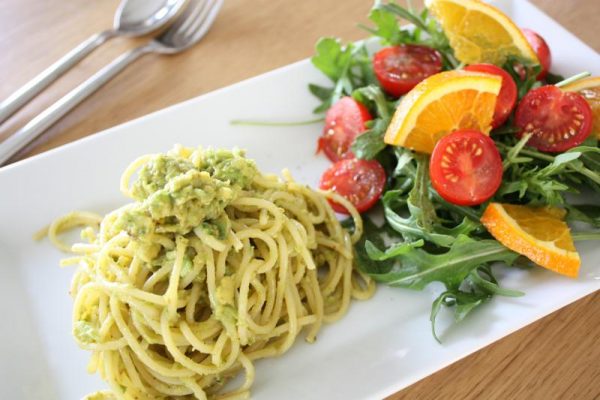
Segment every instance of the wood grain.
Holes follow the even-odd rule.
[[[21,153],[18,158],[28,157],[182,101],[310,56],[317,38],[324,35],[341,37],[345,40],[359,39],[365,35],[356,25],[364,22],[371,0],[277,0],[228,0],[213,28],[200,44],[183,54],[175,56],[147,56],[136,63],[49,130],[48,134]],[[394,395],[388,399],[573,399],[600,399],[600,296],[597,292],[507,337]],[[4,98],[88,36],[109,27],[118,1],[58,0],[1,0],[0,5],[0,72],[0,99]],[[146,39],[114,39],[86,59],[0,128],[0,140],[10,134],[119,54],[141,43]],[[600,39],[596,26],[600,20],[599,0],[573,0],[569,1],[533,0],[535,4],[596,50],[600,52]]]

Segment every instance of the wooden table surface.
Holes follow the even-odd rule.
[[[169,57],[151,56],[143,58],[77,108],[18,157],[22,159],[182,101],[310,56],[315,42],[321,36],[337,36],[347,41],[364,37],[365,33],[357,28],[357,23],[365,23],[371,0],[227,0],[213,28],[201,43],[185,53]],[[600,399],[600,292],[596,292],[391,396],[390,399]],[[4,98],[85,38],[110,26],[118,0],[1,0],[0,5],[0,73],[0,99]],[[1,140],[122,52],[145,40],[119,38],[111,41],[86,59],[0,128]],[[600,52],[600,36],[597,31],[600,15],[599,0],[531,0],[540,8],[596,50]],[[423,327],[426,335],[429,327]]]

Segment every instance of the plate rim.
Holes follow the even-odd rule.
[[[68,151],[90,141],[103,140],[116,134],[116,132],[152,118],[160,118],[163,114],[167,114],[176,109],[181,108],[199,101],[203,101],[231,90],[236,90],[244,86],[277,74],[284,74],[290,69],[296,68],[300,64],[310,63],[309,59],[302,59],[217,89],[166,107],[95,133],[21,160],[0,168],[0,181],[7,175],[26,167],[41,163],[43,164],[45,160],[63,152]],[[483,346],[470,351],[466,351],[457,356],[428,368],[426,374],[415,374],[418,376],[410,378],[410,384],[396,384],[397,380],[391,385],[369,396],[371,398],[390,395],[410,386],[419,381],[455,363],[460,360],[489,346],[523,328],[593,293],[597,290],[585,293],[568,303],[558,306],[551,311],[535,318],[521,326],[515,327],[507,331],[500,337],[487,343]],[[576,36],[561,25],[555,20],[546,14],[534,4],[526,0],[506,0],[511,3],[522,2],[533,8],[537,12],[544,15],[576,38]],[[591,51],[596,51],[577,37],[579,43]]]

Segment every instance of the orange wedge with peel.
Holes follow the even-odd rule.
[[[590,105],[593,113],[593,123],[592,134],[600,139],[600,77],[588,77],[576,81],[570,84],[561,87],[562,90],[567,91],[577,92],[585,98]]]
[[[528,206],[496,203],[490,203],[482,216],[481,221],[494,238],[508,248],[525,256],[537,264],[545,268],[569,277],[577,277],[581,262],[572,240],[569,228],[563,219],[566,213],[563,209],[551,207],[541,207],[537,208]]]
[[[490,130],[495,108],[496,101],[502,82],[499,76],[463,70],[454,70],[439,73],[431,76],[421,82],[402,98],[388,127],[384,139],[387,144],[403,146],[424,153],[431,153],[438,140],[457,129],[475,129],[487,134]]]
[[[509,56],[519,56],[539,64],[537,55],[519,28],[513,21],[497,8],[478,0],[425,0],[426,6],[442,27],[458,60],[466,64],[481,63],[490,63],[502,66]]]

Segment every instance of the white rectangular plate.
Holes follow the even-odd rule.
[[[167,151],[174,144],[246,148],[264,172],[278,172],[287,166],[297,180],[314,186],[328,163],[323,157],[315,155],[316,140],[320,133],[320,125],[284,128],[237,127],[228,122],[235,118],[289,121],[308,117],[316,103],[306,89],[309,82],[326,82],[307,60],[297,63],[186,102],[16,164],[0,169],[0,314],[3,318],[0,327],[0,399],[75,399],[106,386],[98,377],[86,374],[88,353],[77,348],[71,337],[70,316],[72,305],[68,292],[72,269],[59,269],[58,262],[63,255],[45,242],[33,242],[32,234],[55,218],[71,210],[107,211],[126,202],[118,190],[119,175],[130,161],[142,154]],[[290,352],[279,358],[257,362],[257,379],[252,390],[255,399],[352,399],[381,398],[403,388],[451,363],[600,288],[600,250],[596,244],[582,244],[579,248],[584,260],[579,280],[570,280],[540,269],[528,271],[501,269],[502,282],[505,286],[525,291],[527,295],[518,299],[497,298],[463,322],[445,332],[443,346],[435,342],[430,333],[429,309],[438,288],[431,287],[422,292],[380,287],[373,300],[353,303],[349,312],[340,322],[324,327],[316,343],[310,346],[300,339]],[[539,31],[549,42],[554,58],[554,71],[568,76],[584,70],[600,75],[600,56],[528,2],[515,0],[498,3],[518,24]]]

